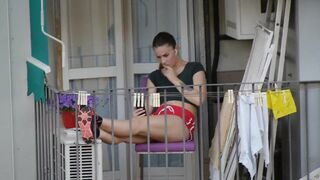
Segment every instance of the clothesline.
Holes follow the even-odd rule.
[[[256,92],[236,93],[228,91],[224,95],[217,126],[216,126],[214,138],[212,140],[212,144],[209,155],[211,160],[210,163],[211,179],[219,179],[220,176],[225,180],[228,173],[224,171],[229,169],[228,165],[233,164],[228,161],[234,161],[233,153],[237,156],[236,152],[230,152],[236,148],[231,148],[232,144],[237,146],[239,156],[239,163],[243,164],[249,171],[251,179],[254,177],[257,171],[257,167],[256,158],[258,154],[262,154],[265,160],[265,167],[269,164],[270,159],[269,150],[269,140],[268,136],[269,130],[269,109],[271,109],[274,117],[277,119],[296,112],[296,108],[290,89],[278,90],[263,92]],[[234,128],[232,128],[237,125],[238,127],[238,139],[236,138]],[[233,143],[234,140],[240,143]],[[230,101],[230,99],[235,99],[235,101]]]
[[[271,82],[253,82],[225,83],[208,84],[200,85],[187,85],[182,87],[190,87],[200,86],[209,88],[213,88],[220,89],[221,92],[225,89],[233,89],[235,93],[236,92],[239,91],[239,87],[242,85],[263,85],[261,90],[265,90],[268,89],[272,90],[276,89],[273,85],[276,84],[283,89],[295,84],[298,85],[304,84],[317,83],[317,81],[275,81]],[[127,94],[128,92],[133,93],[140,90],[146,90],[149,88],[143,87],[134,87],[130,88],[109,88],[93,90],[83,89],[83,91],[85,91],[89,93],[90,94],[95,94],[99,95],[108,93],[112,93],[117,92],[116,94],[123,95]],[[71,91],[61,91],[58,93],[65,94],[76,94],[79,92],[74,90],[73,90]],[[159,88],[171,88],[180,87],[182,86],[164,86],[160,87],[156,87]]]

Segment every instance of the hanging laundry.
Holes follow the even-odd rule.
[[[232,90],[228,90],[228,91],[229,92],[225,93],[222,105],[220,112],[220,117],[217,123],[215,130],[214,138],[212,139],[211,144],[212,144],[209,150],[210,164],[210,178],[213,180],[220,179],[219,174],[220,176],[219,169],[222,173],[224,169],[224,165],[226,164],[224,159],[222,159],[222,155],[228,138],[228,134],[234,118],[234,102],[235,102],[234,98],[234,94]],[[222,174],[222,179],[224,179],[223,177],[223,173]]]
[[[262,141],[260,134],[256,110],[255,107],[255,99],[253,94],[249,93],[245,94],[239,94],[237,114],[238,116],[239,140],[240,138],[239,155],[239,162],[245,166],[250,174],[252,180],[255,175],[257,170],[255,153],[256,154],[261,150],[263,146]]]
[[[267,103],[267,93],[265,92],[260,92],[258,93],[254,93],[255,99],[255,106],[258,123],[261,136],[262,139],[263,149],[261,153],[263,154],[265,162],[265,166],[267,166],[268,165],[270,160],[269,153],[269,142],[268,138],[269,126],[269,117]]]
[[[239,162],[243,164],[248,170],[250,174],[252,180],[257,171],[257,167],[256,163],[257,161],[256,156],[260,153],[264,155],[266,165],[270,164],[269,163],[269,152],[268,129],[268,120],[267,93],[263,92],[264,93],[258,92],[260,93],[251,93],[239,94],[237,114],[238,116],[238,123],[240,144],[239,147]]]
[[[268,108],[271,109],[276,120],[277,119],[289,115],[296,112],[296,106],[292,95],[290,89],[286,89],[288,90],[277,90],[273,91],[269,90],[267,93],[268,101]]]
[[[216,180],[221,178],[224,179],[228,176],[228,172],[225,172],[226,165],[232,160],[228,158],[231,142],[233,136],[230,131],[234,125],[235,114],[237,114],[237,118],[239,133],[239,162],[243,164],[249,171],[252,180],[257,171],[257,163],[256,157],[260,152],[264,157],[266,167],[269,163],[270,156],[269,154],[268,127],[269,120],[267,100],[267,92],[260,92],[258,93],[240,93],[237,102],[237,113],[234,112],[234,104],[233,102],[234,96],[227,93],[225,94],[220,113],[220,117],[218,121],[218,124],[215,129],[215,134],[212,140],[212,145],[209,150],[210,162],[210,179]]]

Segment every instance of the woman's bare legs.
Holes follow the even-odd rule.
[[[114,144],[118,144],[123,142],[128,143],[130,143],[130,137],[126,138],[123,138],[114,136],[114,138],[112,138],[112,134],[109,133],[101,129],[100,130],[100,134],[99,139],[101,139],[104,143],[111,144],[114,142]],[[147,141],[146,137],[138,136],[132,136],[132,143],[135,144],[139,144],[147,142]]]
[[[156,116],[149,116],[149,124],[150,136],[152,140],[160,141],[164,142],[166,138],[166,132],[167,136],[169,142],[180,141],[189,139],[189,134],[184,122],[180,117],[173,115],[167,115],[167,126],[166,124],[165,115],[158,115]],[[146,115],[141,117],[133,118],[131,122],[131,132],[133,137],[139,136],[145,138],[145,143],[148,135],[148,123],[147,125],[148,118]],[[113,123],[114,135],[120,139],[127,139],[130,135],[130,121],[126,120],[114,120]],[[112,121],[109,119],[104,119],[100,128],[110,134],[112,133]],[[166,125],[167,127],[167,133],[166,130]]]

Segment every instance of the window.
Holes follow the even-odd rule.
[[[156,63],[157,61],[153,53],[152,44],[153,37],[160,31],[166,31],[172,34],[177,40],[179,45],[180,33],[180,23],[179,14],[180,16],[179,0],[133,0],[132,7],[133,42],[134,46],[134,63]]]
[[[101,67],[113,66],[116,64],[115,55],[115,34],[113,4],[113,0],[97,0],[93,1],[83,0],[68,0],[68,24],[69,30],[68,35],[69,69],[76,68]]]

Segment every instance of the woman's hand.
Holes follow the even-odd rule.
[[[175,71],[169,66],[163,66],[163,68],[161,70],[164,76],[168,78],[168,80],[172,81],[171,82],[177,79],[177,75]]]
[[[142,117],[140,116],[145,116],[146,115],[145,111],[146,112],[144,108],[137,108],[139,109],[134,109],[133,112],[133,118]]]

